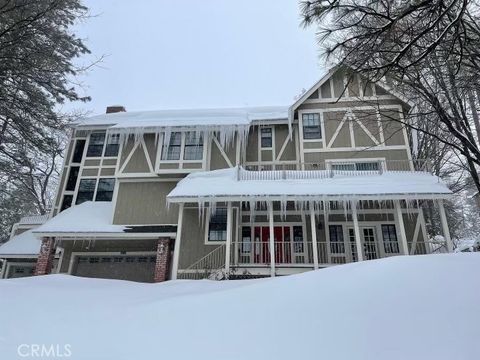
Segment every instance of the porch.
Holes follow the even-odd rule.
[[[173,261],[172,278],[231,278],[259,276],[275,276],[359,261],[378,259],[391,256],[425,254],[436,252],[451,252],[452,248],[443,201],[450,196],[450,190],[436,177],[424,172],[386,172],[373,174],[369,171],[364,174],[325,176],[324,171],[248,171],[241,168],[234,168],[190,175],[181,181],[168,196],[169,202],[179,203],[179,223]],[[198,208],[200,218],[205,214],[207,225],[211,216],[220,208],[224,209],[225,217],[224,225],[225,241],[188,267],[178,268],[182,237],[182,217],[184,206]],[[437,207],[441,217],[444,242],[432,243],[428,239],[422,207],[427,204]]]

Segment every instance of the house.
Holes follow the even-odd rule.
[[[334,265],[398,255],[424,254],[430,252],[422,208],[429,201],[439,207],[446,250],[453,251],[443,203],[452,194],[444,183],[429,172],[428,160],[413,160],[409,142],[409,134],[402,122],[411,105],[386,85],[368,83],[359,76],[335,66],[291,106],[216,109],[127,112],[122,106],[109,107],[106,114],[83,119],[73,127],[51,220],[31,231],[42,241],[35,274],[66,273],[80,276],[112,278],[149,282],[172,279],[239,278],[286,275]],[[56,265],[53,260],[55,252],[60,257]]]
[[[19,222],[13,225],[8,241],[0,246],[0,279],[5,278],[13,278],[29,276],[33,275],[38,255],[40,250],[41,240],[34,235],[32,231],[35,228],[46,222],[48,218],[48,215],[34,215],[21,218]]]

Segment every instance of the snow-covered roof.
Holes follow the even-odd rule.
[[[335,172],[333,178],[331,172],[322,170],[302,171],[247,171],[240,167],[235,168],[193,173],[180,181],[167,197],[170,202],[183,202],[187,200],[197,201],[209,201],[242,200],[246,201],[250,199],[265,200],[283,200],[287,199],[300,201],[319,200],[326,198],[357,200],[378,199],[415,199],[446,198],[452,193],[445,184],[437,177],[427,173],[419,172],[385,172],[381,174],[374,172],[353,175],[349,173]]]
[[[41,241],[33,234],[33,230],[29,230],[17,235],[13,236],[9,241],[0,246],[0,257],[7,255],[38,255],[40,249]]]
[[[112,225],[112,217],[113,206],[111,202],[96,202],[88,201],[65,210],[39,227],[34,229],[32,232],[38,236],[61,233],[121,233],[127,227],[120,225]]]
[[[25,225],[39,225],[44,223],[48,220],[49,214],[46,214],[42,215],[33,215],[22,217],[18,223],[18,224]]]
[[[109,126],[113,129],[120,128],[143,128],[174,127],[203,127],[230,126],[234,125],[241,126],[249,126],[253,121],[272,120],[286,120],[288,117],[288,106],[272,106],[268,107],[221,108],[211,109],[187,109],[148,111],[120,112],[116,113],[104,114],[82,119],[75,125],[80,126]]]

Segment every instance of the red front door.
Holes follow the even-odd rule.
[[[270,231],[269,227],[263,226],[261,227],[255,227],[254,231],[255,243],[254,249],[255,251],[254,255],[255,263],[270,263]],[[278,226],[274,228],[275,260],[277,264],[290,262],[290,227],[282,227]]]

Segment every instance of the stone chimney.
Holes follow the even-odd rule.
[[[126,112],[126,110],[124,106],[118,105],[113,105],[111,106],[107,106],[106,110],[106,114],[121,112]]]

